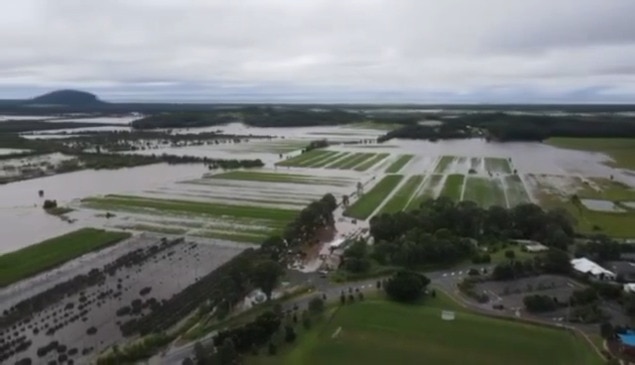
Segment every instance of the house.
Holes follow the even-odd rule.
[[[572,259],[570,262],[574,270],[583,274],[588,275],[598,280],[615,280],[617,275],[613,272],[606,269],[592,261],[586,258],[578,258],[576,259]]]

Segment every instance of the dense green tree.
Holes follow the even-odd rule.
[[[425,289],[430,282],[428,278],[418,273],[409,271],[398,271],[389,279],[384,286],[385,291],[389,297],[396,301],[407,302],[415,301],[421,297]]]
[[[283,268],[276,262],[272,260],[264,260],[254,265],[252,272],[252,280],[265,294],[268,300],[270,299],[273,290],[277,284],[280,277],[284,272]]]
[[[523,298],[523,302],[526,309],[530,312],[538,313],[539,312],[545,312],[552,311],[558,308],[558,303],[556,303],[552,297],[544,295],[528,295]]]
[[[324,302],[321,298],[317,297],[315,297],[309,301],[308,308],[310,312],[314,315],[321,314],[324,310]]]
[[[547,252],[544,257],[543,268],[545,272],[557,274],[562,274],[566,275],[571,273],[572,268],[569,255],[564,251],[554,248],[550,248]]]

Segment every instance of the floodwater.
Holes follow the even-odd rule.
[[[128,116],[112,117],[103,117],[81,118],[69,118],[50,120],[51,123],[69,122],[82,123],[90,123],[111,124],[115,124],[128,125],[133,121],[142,118],[142,116],[136,115],[126,115]]]
[[[74,356],[75,363],[86,363],[104,349],[124,340],[117,324],[136,317],[132,314],[117,316],[116,311],[125,306],[129,306],[133,300],[147,301],[150,297],[159,301],[169,298],[238,254],[247,247],[221,241],[199,240],[195,244],[189,243],[180,243],[156,254],[142,264],[121,268],[113,275],[107,275],[104,283],[83,290],[83,295],[76,293],[50,305],[48,308],[34,314],[28,325],[23,323],[0,335],[3,339],[8,341],[23,335],[34,343],[28,349],[9,359],[10,364],[21,358],[29,357],[36,363],[45,363],[58,357],[57,350],[44,357],[38,357],[36,350],[54,340],[68,348],[78,348],[79,354]],[[0,290],[0,312],[21,301],[80,274],[85,274],[94,268],[100,269],[125,254],[135,249],[149,247],[159,242],[160,236],[144,235],[132,238],[113,247],[83,256],[56,269],[9,287]],[[47,334],[47,329],[57,324],[63,325],[53,334]],[[80,312],[79,306],[82,302],[82,295],[87,306],[84,312]],[[87,330],[91,326],[97,330],[95,334],[87,335]],[[85,357],[80,355],[83,349],[92,349]],[[145,288],[150,288],[150,292],[144,295],[140,292]],[[149,309],[144,309],[141,313],[147,313]],[[70,315],[78,316],[74,321]]]
[[[426,173],[433,164],[429,160],[445,155],[472,157],[488,157],[511,158],[511,163],[514,169],[517,169],[519,174],[542,174],[565,175],[608,178],[611,174],[617,180],[635,187],[635,177],[629,174],[624,170],[617,169],[604,165],[610,158],[604,154],[562,149],[540,143],[520,142],[512,142],[504,143],[488,142],[483,139],[468,139],[466,140],[448,140],[435,142],[406,140],[392,140],[388,142],[391,146],[384,150],[380,147],[369,149],[362,146],[357,147],[347,146],[346,151],[360,152],[413,154],[421,156],[423,165],[413,164],[408,164],[404,172],[411,173]],[[417,166],[424,170],[416,170]]]
[[[614,202],[606,200],[594,199],[581,199],[582,204],[589,210],[605,212],[625,212],[625,210],[616,205]]]
[[[64,234],[90,224],[92,222],[81,219],[72,224],[63,221],[59,218],[45,213],[41,207],[45,199],[54,199],[62,206],[74,200],[91,196],[115,193],[135,193],[150,188],[157,188],[168,183],[200,177],[206,170],[202,164],[172,165],[157,164],[153,165],[115,170],[87,170],[0,185],[0,229],[3,233],[3,238],[0,242],[0,254],[12,251],[57,235]],[[44,191],[44,197],[37,196],[39,189]]]
[[[28,150],[22,149],[2,148],[0,148],[0,155],[7,155],[20,153],[25,152],[29,151]]]

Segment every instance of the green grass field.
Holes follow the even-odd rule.
[[[551,145],[562,148],[579,150],[603,153],[611,157],[614,161],[608,161],[606,164],[614,167],[625,168],[635,170],[635,139],[631,138],[550,138],[545,142]]]
[[[408,155],[400,155],[398,159],[393,162],[386,170],[385,172],[388,173],[396,173],[400,171],[414,156],[415,155],[411,155],[407,154]]]
[[[508,160],[504,158],[494,158],[486,157],[485,160],[485,167],[486,171],[488,171],[492,173],[496,173],[511,174],[512,170]]]
[[[379,213],[394,213],[405,210],[406,207],[416,191],[420,186],[423,179],[423,175],[411,175],[408,179],[382,208]]]
[[[506,192],[510,207],[512,207],[521,204],[528,203],[531,201],[529,196],[522,182],[521,178],[517,175],[508,175],[504,177],[504,181],[507,188]]]
[[[141,223],[136,224],[126,225],[117,225],[116,228],[125,229],[130,229],[134,230],[152,232],[165,234],[182,235],[186,233],[187,229],[183,228],[166,226],[160,226]]]
[[[215,217],[227,217],[260,219],[266,219],[276,221],[291,221],[297,215],[298,211],[289,209],[262,207],[263,206],[234,205],[217,203],[167,199],[159,199],[125,195],[108,195],[104,197],[83,199],[82,201],[88,208],[107,210],[120,206],[122,207],[154,209],[161,211],[167,211],[171,212],[200,214]]]
[[[413,198],[405,209],[410,210],[417,209],[422,203],[428,199],[436,197],[441,188],[441,185],[444,175],[435,175],[428,176],[423,183],[420,190],[416,192],[416,196]]]
[[[507,207],[504,190],[501,181],[498,179],[494,179],[475,177],[468,177],[466,181],[465,192],[463,200],[473,201],[485,208],[496,205],[496,206]]]
[[[358,165],[354,168],[354,170],[359,171],[366,171],[389,156],[389,154],[387,153],[380,153],[372,158]]]
[[[449,172],[450,167],[457,158],[456,156],[449,156],[445,155],[447,156],[442,156],[439,160],[435,168],[434,172],[438,174],[441,174]]]
[[[461,201],[461,195],[465,179],[465,175],[456,174],[452,174],[447,176],[443,187],[441,191],[440,196],[444,196],[456,201]]]
[[[209,176],[209,178],[214,179],[239,180],[246,181],[273,182],[274,183],[289,183],[315,185],[347,186],[351,184],[350,180],[345,178],[336,178],[318,177],[307,175],[272,172],[244,171],[230,171],[214,175]]]
[[[346,365],[350,364],[379,365],[391,364],[408,365],[452,365],[456,364],[489,365],[600,365],[605,363],[583,339],[564,330],[533,325],[507,320],[488,317],[469,312],[458,306],[441,294],[418,305],[407,305],[376,299],[339,307],[330,320],[323,320],[311,330],[301,334],[294,346],[274,357],[262,355],[248,358],[247,365]],[[441,310],[454,310],[457,318],[452,321],[441,320]]]
[[[292,158],[282,161],[276,163],[276,165],[281,166],[302,166],[300,165],[306,162],[319,157],[322,157],[332,151],[327,151],[320,149],[315,149],[308,152],[306,152]]]
[[[344,215],[355,218],[365,220],[374,212],[403,179],[403,175],[387,175],[380,181],[369,191],[364,194],[344,212]]]
[[[103,230],[90,228],[85,228],[38,243],[0,256],[0,288],[26,278],[51,269],[87,253],[113,245],[129,237],[130,233],[116,232],[111,232]]]

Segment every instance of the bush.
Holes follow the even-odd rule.
[[[321,298],[317,297],[316,297],[312,299],[311,300],[308,305],[308,308],[311,313],[315,315],[322,313],[324,309],[324,302]]]

